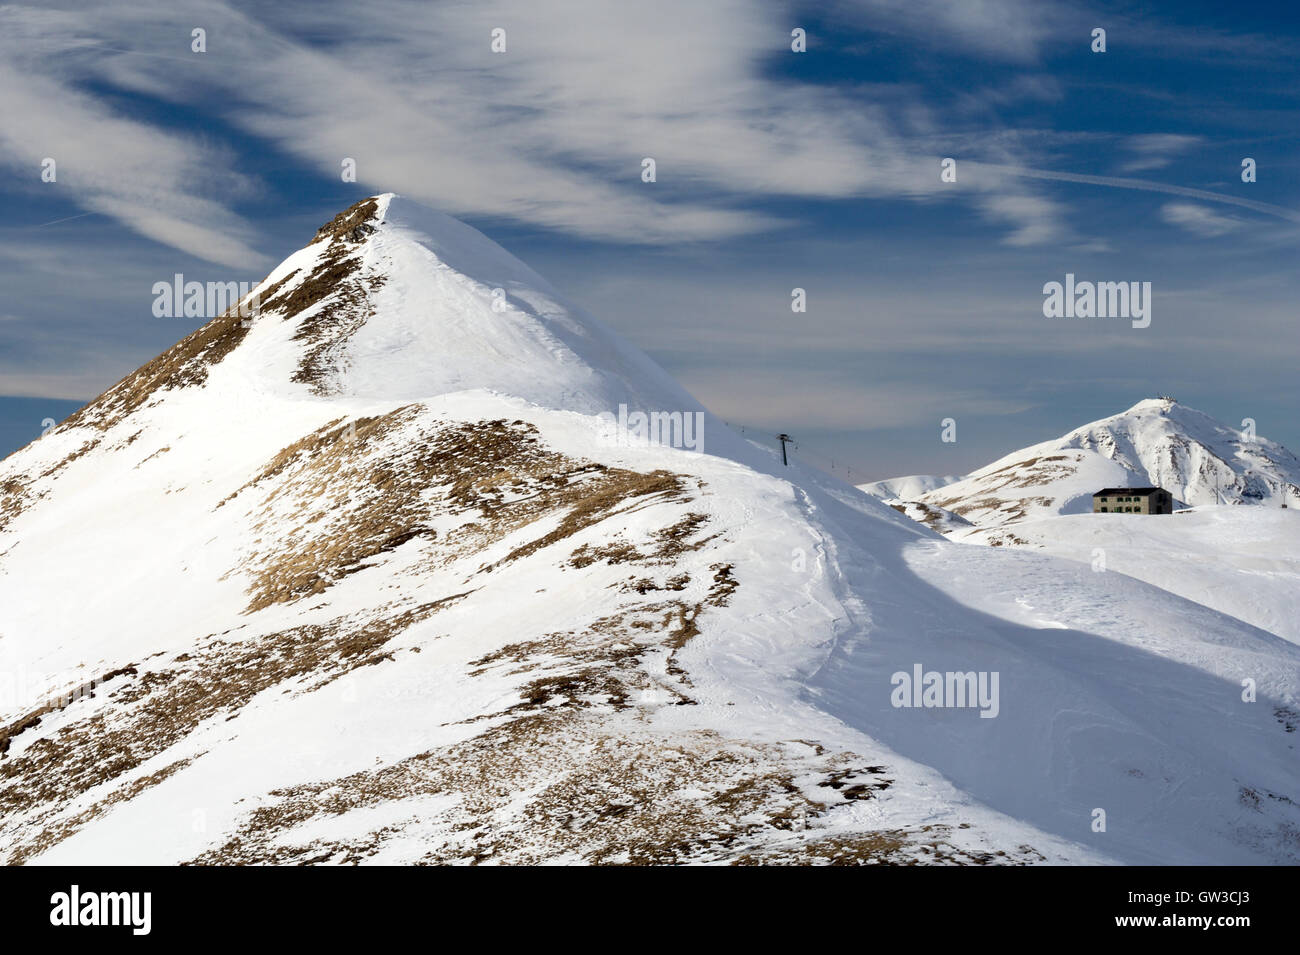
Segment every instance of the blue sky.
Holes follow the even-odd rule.
[[[0,6],[0,183],[6,211],[0,233],[0,454],[11,450],[193,329],[197,321],[153,317],[151,285],[181,271],[189,280],[256,280],[356,197],[391,189],[432,204],[479,227],[646,350],[727,421],[798,437],[802,454],[852,469],[854,481],[911,473],[959,473],[1155,394],[1170,394],[1232,425],[1253,417],[1261,434],[1300,449],[1296,248],[1300,233],[1298,15],[1273,5],[1060,3],[1053,0],[869,0],[807,4],[718,0],[632,5],[585,1],[335,4],[123,3]],[[1152,282],[1153,322],[1044,318],[1042,286],[1069,273],[1088,280]],[[807,289],[808,313],[790,312],[791,288]],[[957,419],[957,443],[940,442],[940,420]],[[957,159],[957,182],[940,182],[942,157]],[[340,181],[342,158],[356,159],[358,183]],[[808,31],[807,53],[789,50],[794,27]],[[640,181],[644,156],[656,158],[657,182]],[[57,182],[40,181],[43,158],[57,160]],[[1257,182],[1241,181],[1242,158],[1257,160]],[[1093,27],[1106,29],[1107,52],[1091,52]],[[494,27],[506,29],[506,53],[489,49]],[[191,52],[193,28],[206,29],[206,53]]]

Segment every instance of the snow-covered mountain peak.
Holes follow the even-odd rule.
[[[1124,467],[1139,479],[1133,483],[1148,483],[1169,489],[1177,498],[1189,504],[1230,503],[1280,503],[1296,493],[1296,485],[1300,480],[1300,461],[1284,447],[1256,433],[1251,419],[1243,419],[1240,427],[1230,427],[1202,412],[1167,398],[1146,399],[1125,412],[1084,426],[1061,438],[1061,446],[1094,451]]]
[[[639,409],[698,410],[700,405],[640,351],[556,291],[546,280],[477,230],[449,216],[389,193],[361,200],[322,227],[308,246],[287,258],[259,287],[260,313],[231,367],[243,366],[252,377],[282,384],[287,369],[290,382],[320,396],[420,400],[457,392],[485,390],[519,397],[543,407],[594,413],[616,411],[620,402]]]
[[[592,414],[617,414],[621,403],[634,411],[692,412],[702,410],[698,402],[641,351],[560,294],[542,277],[475,229],[451,217],[389,193],[361,199],[320,228],[308,244],[285,259],[235,308],[218,316],[115,386],[77,415],[77,422],[106,429],[141,409],[199,389],[228,394],[383,401],[420,401],[465,392],[488,392],[518,398],[542,408]]]
[[[1206,413],[1181,403],[1169,395],[1142,399],[1126,410],[1081,426],[1069,434],[1079,434],[1101,428],[1122,428],[1128,430],[1143,427],[1157,427],[1168,433],[1180,431],[1191,437],[1220,432],[1227,433],[1231,430]]]
[[[1147,398],[1121,413],[1086,424],[1056,439],[1017,450],[962,479],[922,493],[915,500],[955,512],[977,524],[991,526],[1046,516],[1091,511],[1091,495],[1102,487],[1157,486],[1170,491],[1178,501],[1191,505],[1223,503],[1278,505],[1300,501],[1300,460],[1285,447],[1258,434],[1249,417],[1236,429],[1169,397]]]
[[[1155,411],[1164,413],[1178,405],[1177,400],[1169,395],[1142,399],[1122,414],[1128,414],[1146,411]]]

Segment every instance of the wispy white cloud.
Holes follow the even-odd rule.
[[[1123,143],[1123,147],[1133,154],[1133,158],[1128,160],[1121,165],[1120,170],[1124,172],[1137,172],[1167,167],[1172,163],[1176,155],[1183,152],[1202,141],[1201,136],[1178,134],[1142,134],[1128,137]]]
[[[1064,233],[1061,224],[1063,217],[1061,204],[1036,195],[994,194],[980,200],[984,209],[991,218],[1008,221],[1014,229],[1003,239],[1006,244],[1014,246],[1040,245],[1058,238]]]
[[[977,175],[985,186],[990,186],[1000,178],[1019,178],[1077,183],[1176,195],[1208,202],[1232,205],[1293,222],[1300,222],[1300,210],[1294,208],[1247,199],[1229,194],[1143,179],[1082,174],[1053,170],[972,162],[967,165],[968,169]]]
[[[78,203],[82,208],[114,217],[141,234],[203,258],[234,267],[251,268],[267,264],[250,243],[250,232],[214,193],[227,197],[248,189],[246,178],[231,170],[228,156],[211,144],[121,114],[101,98],[77,88],[60,65],[58,54],[76,53],[85,45],[74,28],[79,21],[66,13],[6,8],[0,14],[0,158],[17,180]],[[55,160],[55,182],[41,181],[42,162]]]
[[[1222,215],[1204,206],[1192,203],[1173,202],[1162,205],[1161,214],[1164,221],[1183,228],[1195,234],[1205,237],[1215,237],[1237,230],[1243,223],[1238,219]]]

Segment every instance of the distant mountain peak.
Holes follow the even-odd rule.
[[[995,525],[1061,513],[1082,513],[1090,510],[1092,493],[1104,486],[1158,486],[1170,491],[1182,504],[1193,505],[1222,503],[1279,505],[1300,499],[1300,460],[1285,447],[1259,435],[1229,427],[1205,413],[1177,402],[1170,395],[1143,399],[1125,411],[1078,427],[1061,437],[1013,452],[961,480],[927,491],[916,500],[955,512],[978,524]]]

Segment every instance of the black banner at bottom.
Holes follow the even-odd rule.
[[[11,937],[88,942],[111,938],[124,943],[249,940],[339,945],[404,931],[426,933],[434,926],[484,931],[495,943],[515,933],[538,941],[560,928],[579,937],[613,939],[603,932],[645,926],[637,932],[695,932],[729,939],[770,932],[775,920],[816,933],[933,942],[950,937],[990,941],[1032,930],[1039,938],[1121,936],[1182,940],[1194,934],[1228,943],[1248,940],[1255,931],[1277,932],[1293,926],[1294,896],[1292,873],[1284,868],[873,868],[851,872],[757,877],[734,875],[725,883],[697,882],[705,873],[602,874],[598,884],[575,872],[572,884],[553,872],[538,884],[536,872],[494,875],[427,868],[316,869],[264,868],[13,868],[0,870],[0,912]]]

